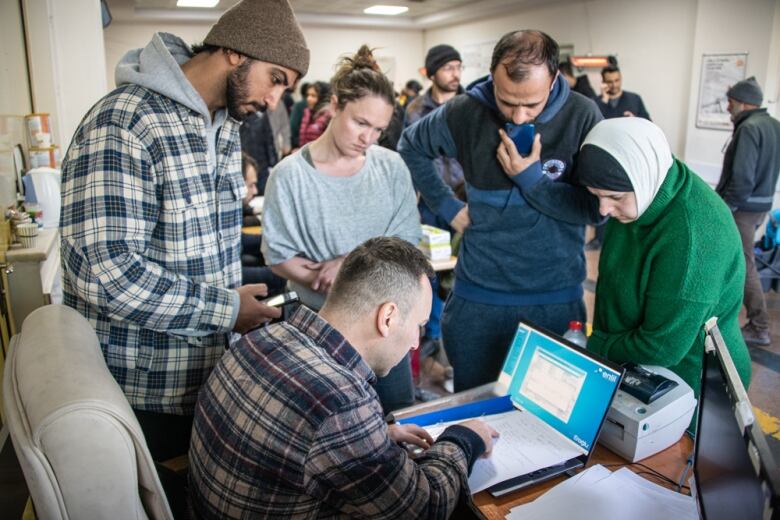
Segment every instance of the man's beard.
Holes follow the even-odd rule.
[[[460,80],[454,80],[449,83],[441,83],[435,80],[434,79],[434,83],[439,91],[444,92],[457,92],[460,86]]]
[[[243,121],[253,113],[241,107],[248,104],[247,80],[250,68],[253,60],[247,58],[244,62],[228,75],[227,81],[226,100],[226,104],[229,115],[238,121]],[[264,112],[266,107],[258,103],[252,103],[257,111]]]

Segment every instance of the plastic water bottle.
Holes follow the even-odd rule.
[[[586,349],[587,339],[583,331],[583,326],[582,322],[573,320],[569,322],[569,327],[567,331],[562,337],[577,345]]]

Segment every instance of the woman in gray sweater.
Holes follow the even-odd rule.
[[[362,46],[355,56],[344,59],[331,82],[333,118],[324,134],[278,164],[271,174],[266,190],[263,217],[263,256],[275,273],[288,279],[290,287],[299,294],[303,303],[316,310],[321,307],[345,256],[355,247],[371,237],[396,236],[417,245],[420,235],[420,225],[410,173],[398,153],[374,145],[392,118],[394,99],[392,84],[380,71],[367,46]],[[413,404],[413,387],[409,362],[402,362],[377,384],[377,391],[386,411]]]

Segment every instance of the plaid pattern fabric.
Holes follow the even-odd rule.
[[[204,117],[173,100],[137,85],[124,85],[102,99],[88,112],[75,134],[63,164],[62,180],[61,249],[64,278],[64,302],[85,315],[95,328],[109,368],[134,408],[176,414],[191,414],[200,387],[224,351],[237,299],[232,289],[241,282],[240,249],[241,201],[246,189],[241,174],[238,123],[229,117],[217,134],[215,169],[209,167],[206,123]]]
[[[446,518],[451,514],[461,493],[466,491],[467,455],[456,441],[438,441],[422,458],[412,462],[404,450],[390,440],[377,396],[370,385],[376,376],[344,337],[303,305],[288,321],[252,332],[233,345],[218,364],[202,390],[196,409],[190,453],[190,498],[196,518],[333,518],[354,517],[379,519]]]

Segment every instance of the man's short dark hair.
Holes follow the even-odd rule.
[[[601,75],[603,80],[606,74],[620,72],[620,69],[615,65],[608,65],[601,70]]]
[[[210,54],[212,54],[221,48],[221,47],[214,45],[202,43],[194,44],[191,47],[193,55],[196,55],[204,52]]]
[[[574,77],[574,73],[573,68],[570,62],[568,61],[564,61],[559,64],[558,69],[562,74],[572,77]]]
[[[420,280],[421,276],[434,277],[434,272],[429,262],[419,249],[398,237],[378,237],[367,240],[348,254],[342,265],[326,300],[326,306],[354,316],[360,316],[382,304],[391,301],[397,304],[402,313],[407,313],[419,296]]]
[[[555,76],[558,70],[559,60],[559,47],[556,41],[542,31],[530,30],[523,30],[507,33],[501,38],[494,48],[490,68],[491,74],[495,73],[496,68],[503,64],[510,79],[516,82],[522,81],[528,77],[530,67],[534,66],[545,65],[551,77]]]
[[[405,84],[405,88],[408,89],[413,90],[417,95],[421,91],[423,87],[422,86],[419,82],[413,79],[411,79]]]

